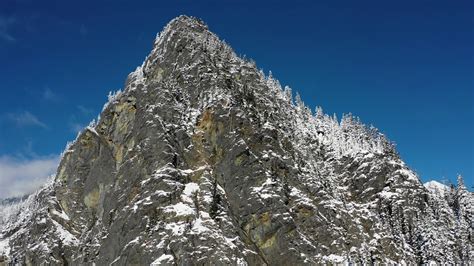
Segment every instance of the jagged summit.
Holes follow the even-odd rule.
[[[217,40],[218,40],[217,36],[210,32],[207,25],[204,22],[197,18],[182,15],[169,22],[157,36],[154,42],[153,52],[161,50],[178,50],[180,49],[177,43],[173,42],[177,39],[183,39],[189,42],[200,43],[203,47],[207,41],[212,35]]]
[[[169,32],[170,31],[178,31],[176,32],[185,31],[183,32],[190,31],[197,32],[201,33],[205,31],[208,31],[208,26],[201,19],[194,17],[185,15],[181,15],[171,20],[165,27],[162,34],[160,35],[166,35],[165,33]]]
[[[317,109],[315,114],[287,87],[283,89],[273,77],[267,77],[251,62],[240,58],[199,20],[181,15],[168,24],[156,40],[152,51],[141,66],[129,75],[124,90],[110,96],[98,121],[85,129],[65,151],[54,180],[13,210],[0,225],[0,263],[23,264],[116,265],[298,265],[348,262],[360,264],[387,263],[421,264],[434,262],[453,264],[470,262],[473,256],[472,223],[472,194],[461,187],[449,190],[444,198],[433,194],[423,186],[416,174],[405,165],[390,142],[374,128],[366,126],[351,115],[345,115],[340,121]]]
[[[174,68],[180,68],[185,67],[199,59],[199,55],[204,53],[209,56],[213,56],[217,54],[227,57],[232,57],[232,60],[237,60],[236,56],[230,47],[222,41],[213,33],[209,31],[207,26],[204,22],[197,18],[181,15],[173,20],[164,27],[163,31],[159,34],[155,40],[152,52],[148,56],[144,63],[143,70],[145,76],[156,75],[156,72],[161,70],[155,70],[159,67],[159,63],[166,63],[167,58],[179,59],[172,62]],[[215,58],[206,58],[211,60]]]

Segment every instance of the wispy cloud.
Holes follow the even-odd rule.
[[[47,101],[58,102],[60,99],[60,97],[53,91],[48,87],[47,87],[43,90],[42,97],[43,99]]]
[[[82,105],[78,105],[77,107],[81,114],[87,116],[92,115],[94,111],[92,108],[88,108],[88,107]]]
[[[71,115],[68,123],[70,131],[77,134],[81,131],[87,126],[88,122],[85,122],[86,120],[89,121],[94,113],[95,112],[93,108],[90,108],[83,105],[78,105],[76,106],[79,112],[78,114]]]
[[[8,17],[0,15],[0,39],[2,39],[9,42],[13,42],[17,40],[10,34],[10,32],[11,26],[16,23],[16,19],[13,17]]]
[[[5,155],[0,157],[0,198],[6,198],[20,196],[34,192],[36,190],[44,184],[49,176],[55,173],[57,167],[59,162],[59,156],[55,155],[51,156],[36,158],[28,160]]]
[[[22,111],[24,112],[17,113],[13,113],[7,114],[7,118],[14,123],[19,127],[36,126],[46,129],[48,126],[37,118],[36,116],[27,111]]]

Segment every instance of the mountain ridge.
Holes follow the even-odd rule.
[[[283,88],[273,77],[266,77],[253,63],[240,58],[198,19],[180,16],[169,23],[155,40],[152,51],[142,65],[128,76],[124,91],[111,95],[98,121],[89,125],[65,151],[56,176],[45,188],[29,198],[24,206],[29,210],[1,228],[0,247],[7,246],[3,261],[14,263],[84,264],[89,263],[122,265],[133,264],[176,264],[293,265],[327,263],[396,263],[459,263],[472,261],[472,194],[460,186],[449,193],[450,199],[430,193],[400,158],[393,144],[374,128],[367,127],[351,115],[345,115],[340,122],[317,109],[314,115],[297,94],[294,100],[290,87]]]

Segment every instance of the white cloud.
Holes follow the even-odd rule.
[[[88,107],[82,105],[78,105],[77,107],[82,115],[88,116],[94,113],[94,110],[92,108],[88,108]]]
[[[43,94],[42,96],[44,100],[51,101],[58,101],[59,99],[59,98],[50,88],[46,88],[43,92]]]
[[[51,156],[36,158],[28,160],[15,158],[10,156],[0,156],[0,198],[6,198],[20,196],[34,192],[36,190],[44,184],[49,176],[55,173],[59,162],[59,156]]]
[[[17,40],[9,33],[9,32],[11,25],[15,23],[16,21],[17,20],[13,17],[9,17],[1,16],[0,14],[0,39],[7,40],[5,41],[13,42]]]
[[[22,111],[24,112],[16,113],[11,113],[7,115],[8,119],[14,122],[18,127],[33,126],[38,126],[44,128],[48,128],[46,124],[42,122],[35,116],[29,112],[27,111]]]

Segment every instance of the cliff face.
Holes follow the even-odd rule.
[[[253,63],[240,58],[199,20],[182,16],[170,22],[156,40],[152,51],[143,64],[128,76],[124,91],[111,95],[98,121],[85,129],[65,151],[54,180],[22,204],[0,227],[0,263],[51,264],[142,265],[146,264],[181,265],[295,265],[331,262],[387,262],[425,263],[432,261],[447,263],[467,263],[473,260],[473,194],[462,186],[441,191],[422,185],[416,175],[404,164],[389,141],[374,128],[367,128],[352,116],[343,116],[341,123],[318,110],[314,116],[298,97],[294,101],[290,88],[282,89],[276,80],[264,76]]]

